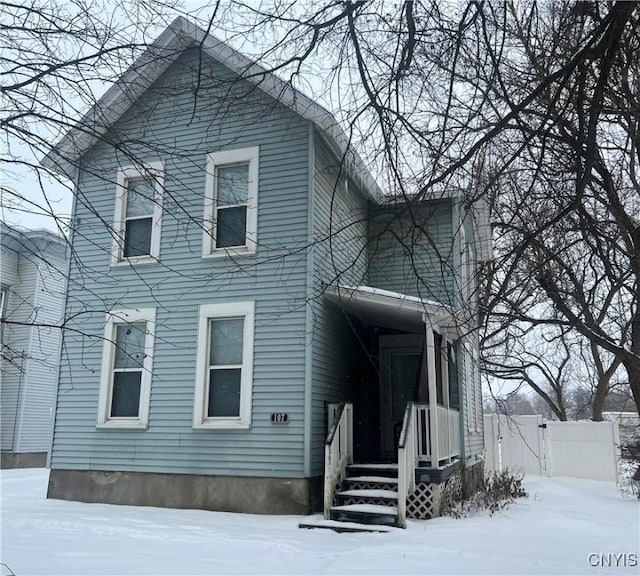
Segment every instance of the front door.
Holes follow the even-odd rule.
[[[381,336],[380,341],[381,413],[381,441],[383,456],[387,458],[395,458],[397,454],[397,447],[407,403],[418,399],[424,338],[420,335],[406,334],[408,335]]]

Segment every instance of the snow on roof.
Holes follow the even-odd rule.
[[[394,298],[402,301],[418,303],[426,306],[430,306],[442,308],[447,308],[444,304],[436,301],[417,297],[383,289],[362,285],[354,286],[340,285],[339,288],[356,291],[363,293],[367,293],[380,296]]]

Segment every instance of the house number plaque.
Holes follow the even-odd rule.
[[[271,422],[274,424],[288,424],[289,420],[289,417],[287,413],[272,413],[271,416]]]

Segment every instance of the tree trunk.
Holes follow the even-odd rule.
[[[623,362],[628,375],[630,388],[638,414],[640,415],[640,360],[631,358]]]
[[[593,402],[592,411],[592,421],[602,421],[603,417],[602,413],[604,409],[608,391],[608,387],[609,377],[606,382],[602,382],[602,377],[598,382]]]

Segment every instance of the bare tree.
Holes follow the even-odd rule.
[[[495,341],[490,345],[486,344],[483,359],[483,367],[486,373],[500,381],[512,382],[516,386],[516,390],[531,391],[538,395],[547,406],[555,418],[562,421],[569,420],[569,401],[572,390],[575,386],[579,370],[572,353],[572,346],[563,333],[547,325],[543,330],[530,327],[523,329],[515,321],[498,345]]]
[[[576,332],[625,368],[636,405],[640,412],[640,243],[638,163],[639,6],[634,3],[544,3],[530,5],[475,3],[443,6],[434,1],[407,2],[391,7],[385,2],[357,0],[321,5],[278,1],[256,5],[232,2],[223,10],[216,4],[203,13],[203,26],[257,47],[251,55],[293,84],[311,89],[317,98],[336,101],[351,142],[363,151],[380,182],[411,210],[414,200],[456,191],[472,207],[489,202],[495,231],[496,260],[482,271],[486,280],[479,310],[488,327],[487,343],[516,320],[523,327],[556,326],[558,330]],[[9,104],[1,124],[11,140],[38,154],[46,153],[56,135],[74,123],[104,81],[115,78],[147,43],[148,36],[166,17],[177,13],[174,6],[152,2],[118,5],[119,18],[104,18],[93,5],[79,1],[68,6],[2,4],[9,24],[2,30],[7,47],[1,58],[9,80],[1,90]],[[19,154],[13,150],[3,162],[36,165]],[[45,200],[31,207],[49,214],[55,211]],[[324,80],[321,86],[304,83],[310,72]],[[135,161],[135,143],[122,150]],[[471,304],[465,312],[466,318],[479,312]],[[174,198],[176,213],[180,213],[182,198]],[[172,153],[189,155],[189,149]]]
[[[612,377],[621,363],[625,367],[636,403],[639,407],[640,393],[638,378],[638,260],[640,194],[635,174],[638,157],[636,145],[637,93],[630,86],[637,86],[638,72],[633,54],[637,48],[638,14],[631,11],[623,27],[618,19],[619,34],[599,42],[598,66],[590,59],[578,64],[571,76],[572,82],[551,88],[527,109],[527,124],[521,123],[520,140],[522,155],[507,169],[497,166],[495,192],[497,244],[503,251],[492,272],[487,304],[492,313],[490,337],[507,329],[507,325],[515,320],[529,326],[557,326],[577,333],[589,343],[588,349],[599,378],[594,406],[594,417],[598,418]],[[515,18],[516,38],[523,46],[526,65],[538,81],[551,76],[561,57],[586,38],[586,33],[612,16],[601,12],[601,5],[554,6],[542,14],[548,21]],[[512,83],[513,93],[526,88],[517,77]]]
[[[640,240],[637,130],[638,112],[638,45],[639,5],[632,3],[542,3],[530,5],[478,3],[443,7],[433,2],[410,2],[391,10],[376,2],[347,2],[290,13],[280,4],[252,9],[244,30],[262,30],[277,23],[284,31],[267,55],[294,76],[315,53],[325,57],[329,87],[347,82],[351,89],[341,98],[354,139],[372,155],[389,189],[402,198],[417,189],[420,197],[435,196],[454,186],[472,206],[485,198],[491,202],[496,239],[496,260],[487,268],[483,311],[490,322],[488,337],[515,321],[530,326],[554,325],[563,331],[574,331],[613,359],[603,370],[603,378],[618,363],[626,370],[636,406],[640,412],[640,313],[638,302]]]

